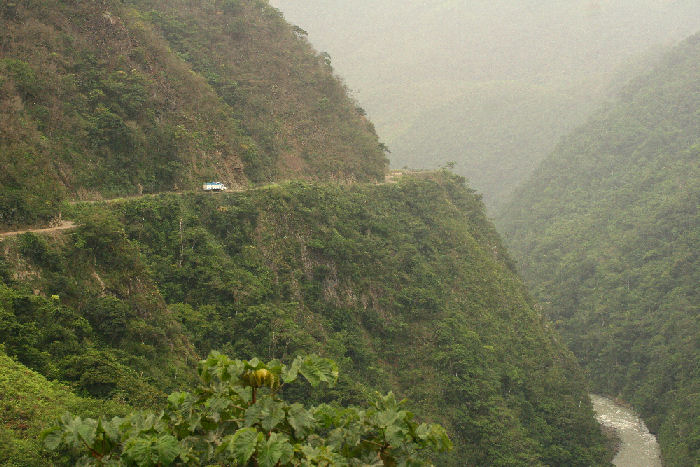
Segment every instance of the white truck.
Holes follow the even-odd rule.
[[[228,189],[223,183],[219,182],[207,182],[203,184],[203,191],[224,191]]]

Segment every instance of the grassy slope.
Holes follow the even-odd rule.
[[[93,416],[103,413],[116,415],[124,413],[127,408],[113,402],[106,402],[75,396],[68,387],[48,381],[42,376],[20,364],[0,352],[0,464],[9,467],[33,467],[39,465],[45,465],[49,462],[58,463],[68,463],[68,459],[49,456],[42,450],[39,437],[42,430],[50,426],[66,411]]]
[[[689,465],[698,462],[700,454],[700,408],[697,395],[700,388],[698,337],[700,333],[697,284],[700,277],[700,219],[698,211],[700,204],[700,113],[700,36],[695,35],[669,54],[657,69],[631,83],[614,102],[582,128],[567,137],[515,196],[500,218],[505,236],[523,264],[524,273],[549,316],[556,320],[572,349],[590,370],[596,389],[628,399],[642,414],[652,430],[658,433],[668,465]]]
[[[64,197],[112,196],[128,193],[193,189],[206,179],[218,179],[232,185],[293,177],[298,178],[381,179],[386,162],[371,124],[362,116],[329,66],[275,10],[262,0],[200,2],[147,0],[90,2],[34,1],[4,2],[0,9],[0,35],[3,47],[0,63],[0,162],[5,169],[0,176],[0,226],[47,220],[56,213],[58,201]]]

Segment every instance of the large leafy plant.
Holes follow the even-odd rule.
[[[451,444],[443,428],[439,425],[418,424],[392,393],[379,397],[366,409],[353,407],[341,408],[325,404],[309,408],[299,403],[287,403],[281,397],[281,389],[302,376],[315,388],[321,383],[335,385],[339,371],[334,361],[313,355],[296,358],[289,367],[276,360],[265,363],[259,360],[235,360],[213,351],[208,358],[200,362],[198,370],[201,384],[194,392],[177,392],[169,395],[167,407],[159,413],[138,412],[123,418],[104,419],[85,419],[67,414],[43,436],[48,449],[71,451],[79,457],[78,465],[103,466],[231,465],[269,467],[286,465],[303,466],[428,466],[427,453],[451,450]]]

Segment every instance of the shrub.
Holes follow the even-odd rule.
[[[285,402],[280,396],[282,389],[302,375],[314,388],[323,382],[333,387],[338,377],[337,365],[331,360],[313,356],[297,357],[289,367],[276,360],[265,363],[259,360],[234,360],[213,351],[206,360],[201,361],[198,368],[201,384],[193,393],[177,392],[169,395],[167,408],[159,413],[134,413],[124,418],[102,419],[84,419],[66,414],[58,425],[44,432],[45,445],[52,450],[64,448],[82,453],[81,465],[137,465],[141,466],[190,465],[254,465],[262,467],[285,465],[357,466],[362,465],[412,466],[431,465],[424,455],[430,451],[446,451],[452,448],[444,429],[438,425],[419,424],[413,421],[413,414],[403,409],[392,393],[379,398],[367,409],[333,407],[328,405],[306,408],[302,404]]]

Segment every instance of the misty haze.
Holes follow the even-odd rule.
[[[376,125],[380,137],[389,147],[392,168],[436,168],[454,160],[457,172],[466,176],[474,188],[483,193],[490,209],[499,206],[519,182],[523,181],[554,147],[559,138],[581,123],[627,80],[654,61],[663,50],[700,29],[700,3],[694,0],[601,0],[553,1],[519,0],[437,1],[362,0],[350,1],[326,0],[272,0],[289,21],[302,27],[317,48],[330,54],[335,70],[344,80]]]

